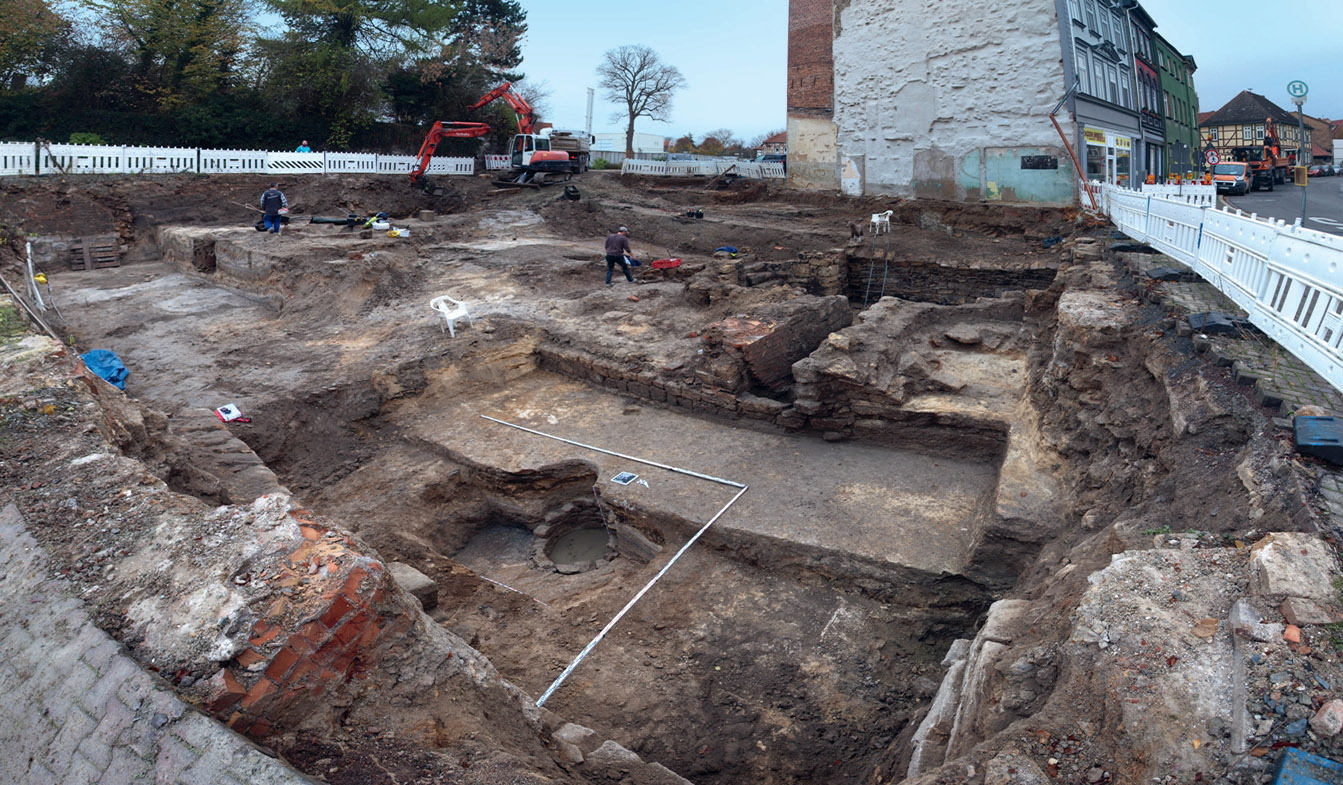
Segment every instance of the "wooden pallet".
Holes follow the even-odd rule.
[[[115,235],[109,234],[76,239],[70,246],[70,269],[75,270],[89,270],[99,268],[120,267],[121,248]]]

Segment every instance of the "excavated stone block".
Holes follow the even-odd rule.
[[[392,562],[388,564],[388,569],[395,582],[418,599],[425,611],[433,610],[437,605],[437,585],[435,581],[413,567],[403,563]]]
[[[987,763],[985,774],[984,785],[1047,785],[1051,781],[1033,760],[1015,750],[1005,750]]]
[[[1332,624],[1340,620],[1340,614],[1330,608],[1309,599],[1300,597],[1289,597],[1283,601],[1280,607],[1281,612],[1288,623],[1299,626]]]
[[[1258,595],[1272,598],[1287,597],[1299,597],[1321,602],[1330,602],[1335,596],[1333,581],[1339,572],[1337,563],[1327,545],[1317,537],[1309,534],[1293,532],[1280,532],[1267,535],[1251,548],[1251,586]]]
[[[1331,737],[1337,735],[1343,728],[1343,700],[1334,699],[1326,702],[1309,722],[1311,729],[1320,736]]]
[[[983,627],[977,637],[982,640],[993,641],[1006,644],[1011,643],[1012,639],[1011,626],[1030,606],[1029,600],[999,600],[991,605]]]

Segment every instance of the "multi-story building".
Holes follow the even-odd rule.
[[[1285,156],[1295,156],[1297,163],[1310,162],[1310,129],[1307,127],[1304,141],[1306,154],[1302,155],[1303,143],[1296,117],[1261,95],[1245,90],[1238,94],[1200,124],[1204,147],[1215,149],[1223,160],[1232,160],[1232,150],[1237,147],[1254,147],[1264,144],[1267,121],[1271,120],[1276,128],[1281,153]]]
[[[1140,137],[1134,153],[1143,172],[1151,179],[1163,179],[1166,170],[1165,121],[1162,110],[1163,104],[1154,38],[1155,21],[1139,6],[1132,9],[1128,15],[1129,26],[1134,56],[1134,73],[1137,83],[1137,91],[1140,114]]]
[[[967,0],[790,0],[788,99],[789,182],[796,187],[955,200],[1075,204],[1078,175],[1130,186],[1150,172],[1164,177],[1168,160],[1163,96],[1154,35],[1155,21],[1133,0],[1003,0],[990,4]],[[1063,138],[1047,116],[1054,107]]]
[[[1162,99],[1161,110],[1165,120],[1166,166],[1164,173],[1166,177],[1179,176],[1183,177],[1202,172],[1203,163],[1199,133],[1198,100],[1194,85],[1193,74],[1197,67],[1194,58],[1181,53],[1157,32],[1153,37],[1155,47]],[[1164,170],[1153,170],[1159,173]]]
[[[1303,115],[1304,124],[1309,129],[1312,142],[1312,154],[1311,163],[1321,165],[1332,165],[1334,160],[1333,124],[1329,120]]]

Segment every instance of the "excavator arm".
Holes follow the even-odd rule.
[[[445,138],[477,138],[488,134],[493,130],[488,124],[481,122],[447,122],[439,121],[434,124],[427,135],[417,156],[416,166],[411,173],[412,185],[427,190],[431,189],[426,174],[431,158],[441,140]],[[506,82],[489,91],[468,108],[475,111],[502,97],[517,116],[519,134],[534,134],[542,128],[549,128],[550,124],[537,122],[535,110],[523,97],[512,90],[512,83]]]
[[[518,129],[520,134],[532,134],[550,125],[538,123],[535,110],[521,95],[512,90],[512,83],[506,82],[489,91],[474,104],[468,108],[472,111],[477,110],[500,98],[504,99],[517,116]]]
[[[442,139],[449,138],[476,138],[487,135],[492,129],[488,124],[479,122],[440,122],[435,122],[426,136],[417,155],[416,165],[411,174],[412,185],[423,187],[427,185],[426,173],[433,155]]]

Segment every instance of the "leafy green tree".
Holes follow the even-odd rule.
[[[98,13],[107,25],[101,32],[124,46],[131,58],[137,87],[152,98],[162,109],[171,110],[199,100],[236,82],[238,63],[251,33],[253,9],[251,0],[83,0],[84,5]]]
[[[521,77],[511,73],[522,61],[520,42],[527,29],[525,12],[516,0],[460,0],[460,9],[449,30],[450,34],[439,60],[452,65],[454,70],[465,68],[480,68],[485,70],[491,78],[503,81],[518,81]]]
[[[282,16],[288,28],[284,38],[288,41],[330,45],[342,50],[356,52],[368,61],[403,60],[436,52],[450,34],[459,9],[459,4],[434,0],[264,0],[268,5]]]
[[[51,10],[47,0],[4,0],[0,5],[0,65],[0,89],[7,87],[21,87],[27,76],[44,76],[51,71],[51,50],[68,27],[67,21]]]

